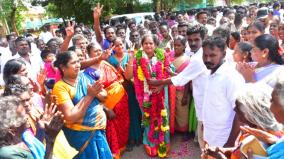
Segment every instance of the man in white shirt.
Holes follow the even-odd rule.
[[[7,39],[3,37],[0,37],[0,58],[1,70],[3,69],[4,65],[3,65],[5,61],[9,60],[12,56],[12,54],[9,48]],[[2,71],[1,72],[2,74]]]
[[[28,73],[28,77],[35,81],[37,80],[37,76],[41,68],[42,64],[43,64],[41,59],[40,56],[37,56],[30,53],[31,49],[29,44],[27,40],[23,37],[18,37],[15,41],[16,48],[17,50],[17,54],[12,57],[12,59],[19,58],[21,58],[26,64],[27,69]]]
[[[198,141],[201,149],[203,149],[205,145],[203,140],[202,121],[202,108],[204,93],[204,89],[207,78],[208,71],[205,66],[202,59],[203,54],[202,45],[203,40],[205,35],[205,31],[203,27],[204,26],[197,25],[196,26],[189,28],[187,32],[187,36],[188,42],[194,54],[193,54],[189,64],[185,69],[176,76],[163,80],[154,80],[148,81],[149,84],[156,85],[163,85],[172,84],[175,86],[183,86],[185,85],[192,80],[193,94],[198,122],[198,129],[197,127],[198,135]]]
[[[202,108],[204,132],[204,139],[210,146],[214,146],[223,147],[232,146],[238,134],[238,129],[235,129],[237,124],[237,120],[235,118],[235,113],[234,111],[236,96],[237,89],[241,87],[245,82],[241,75],[232,67],[226,62],[224,60],[226,53],[226,44],[222,37],[211,37],[203,42],[203,61],[207,68],[211,70],[211,72],[207,80]]]
[[[39,38],[39,39],[43,40],[45,44],[51,39],[53,38],[53,36],[51,32],[50,31],[50,26],[48,25],[43,27],[43,32],[40,33]]]
[[[197,24],[187,29],[187,38],[188,44],[190,48],[190,51],[184,53],[188,56],[191,56],[195,54],[199,51],[202,46],[202,42],[205,37],[206,32],[206,28],[204,26]]]
[[[227,46],[226,49],[227,47],[226,52],[225,61],[231,64],[235,63],[234,62],[233,56],[234,50],[231,50],[228,45],[229,43],[230,37],[231,31],[230,33],[230,28],[229,28],[226,26],[220,26],[216,28],[213,32],[213,36],[215,36],[222,37],[226,42]],[[236,65],[231,65],[234,66]]]
[[[2,71],[4,67],[4,65],[6,62],[7,61],[12,57],[12,54],[9,48],[7,39],[3,37],[0,37],[0,85],[4,85],[4,82],[2,77],[3,75],[3,71]]]
[[[207,23],[208,17],[208,12],[205,11],[201,11],[197,13],[196,18],[197,22],[202,25],[205,26],[208,32],[208,36],[211,36],[213,32],[214,28],[212,25],[208,25]]]

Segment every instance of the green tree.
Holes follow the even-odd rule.
[[[8,23],[8,24],[12,31],[17,33],[17,35],[22,28],[21,23],[22,22],[24,18],[21,14],[22,11],[26,11],[27,9],[25,5],[23,0],[1,0],[0,3],[1,8],[0,17],[2,19],[6,19]]]
[[[48,15],[54,17],[66,19],[75,18],[76,22],[82,22],[86,24],[93,24],[92,19],[93,21],[92,14],[92,10],[93,8],[98,2],[104,5],[104,12],[102,16],[102,17],[106,17],[113,14],[120,14],[131,13],[135,12],[146,11],[145,8],[141,7],[138,0],[34,0],[32,4],[39,4],[46,7]]]

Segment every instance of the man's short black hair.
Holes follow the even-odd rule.
[[[111,26],[108,26],[104,28],[104,34],[106,35],[107,30],[111,28],[115,30],[113,31],[116,32],[116,28]]]
[[[188,24],[185,22],[181,22],[178,24],[178,28],[181,27],[188,27]]]
[[[25,37],[21,36],[19,36],[15,41],[15,43],[16,47],[18,43],[24,41],[26,41],[31,49],[31,44],[30,43]]]
[[[201,38],[204,39],[206,32],[206,28],[205,27],[198,24],[199,25],[195,25],[193,26],[188,28],[187,33],[187,35],[191,35],[197,33],[199,33]]]
[[[136,25],[135,19],[131,20],[128,22],[128,24],[129,29],[131,25],[134,24]]]
[[[209,15],[207,11],[201,10],[203,11],[198,12],[196,16],[197,19],[199,19],[199,16],[202,14],[206,14],[208,16]]]
[[[226,43],[224,39],[220,37],[216,36],[213,36],[209,37],[205,40],[203,42],[202,47],[209,47],[210,49],[214,49],[214,47],[220,48],[219,49],[223,52],[225,52],[226,48]]]

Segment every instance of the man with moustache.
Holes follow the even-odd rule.
[[[150,80],[147,82],[151,85],[160,85],[173,84],[176,86],[183,86],[192,79],[193,91],[193,96],[195,100],[196,112],[199,123],[198,124],[198,140],[201,148],[204,148],[204,141],[205,140],[210,146],[215,146],[224,147],[233,146],[235,140],[239,132],[239,128],[237,120],[235,118],[235,114],[234,110],[237,88],[242,86],[245,82],[243,78],[229,63],[225,62],[224,58],[226,54],[226,44],[224,39],[220,37],[210,37],[204,41],[202,45],[203,52],[201,57],[202,61],[194,56],[188,66],[176,76],[162,80]],[[200,125],[203,124],[203,132]],[[204,140],[201,137],[204,135]],[[210,72],[207,71],[208,68]]]
[[[130,32],[130,39],[129,37],[131,44],[132,49],[131,47],[131,49],[137,50],[140,49],[141,45],[140,41],[141,41],[140,35],[138,31],[136,30],[134,30]]]
[[[203,42],[203,61],[207,68],[211,71],[207,78],[207,83],[205,89],[204,98],[202,108],[202,118],[204,129],[204,140],[211,146],[215,146],[224,147],[233,146],[235,140],[239,132],[239,129],[237,121],[235,118],[235,113],[234,111],[236,96],[237,89],[241,87],[245,82],[241,75],[232,67],[230,67],[230,64],[224,60],[226,53],[226,44],[224,39],[220,37],[210,37]]]
[[[13,56],[12,59],[20,58],[25,62],[27,71],[28,73],[28,77],[35,81],[37,80],[37,76],[43,63],[42,62],[42,58],[41,60],[40,56],[35,55],[31,54],[31,48],[29,43],[26,38],[22,37],[18,37],[15,41],[16,48],[17,52],[16,55]]]
[[[185,22],[181,22],[179,23],[178,24],[178,28],[177,26],[178,30],[178,35],[182,35],[182,36],[186,37],[186,35],[188,28],[188,24]]]
[[[185,22],[182,22],[178,23],[177,30],[178,28],[178,35],[180,35],[186,37],[187,36],[188,24]],[[190,54],[190,49],[188,43],[186,43],[186,45],[185,54],[188,55]]]
[[[167,79],[161,80],[150,80],[148,83],[151,85],[165,85],[172,84],[175,86],[183,86],[187,84],[188,82],[192,81],[192,85],[193,95],[195,102],[196,116],[197,114],[198,124],[197,129],[198,141],[201,149],[203,149],[205,145],[204,140],[203,142],[202,120],[202,110],[203,98],[205,89],[204,89],[207,78],[208,71],[205,66],[202,59],[203,54],[202,47],[202,43],[204,39],[206,32],[204,27],[200,25],[196,25],[188,29],[187,33],[188,41],[189,44],[191,49],[194,53],[191,58],[189,65],[181,72],[176,76]]]
[[[187,31],[187,38],[188,44],[190,48],[190,52],[185,52],[187,56],[191,56],[195,54],[200,55],[202,51],[202,42],[205,37],[206,32],[206,28],[204,26],[198,25],[194,25],[196,26],[190,27]]]
[[[211,36],[213,32],[214,28],[213,26],[207,24],[208,16],[209,18],[209,13],[206,11],[201,11],[196,14],[196,19],[199,24],[204,26],[208,31],[208,35]]]
[[[96,36],[96,39],[98,43],[102,46],[103,50],[109,49],[113,41],[116,37],[115,32],[115,28],[111,27],[112,26],[107,26],[104,30],[105,39],[103,39],[102,33],[100,25],[100,17],[102,12],[103,6],[102,4],[102,6],[98,3],[96,7],[93,10],[94,28]]]

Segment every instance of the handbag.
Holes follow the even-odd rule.
[[[114,108],[116,104],[120,101],[125,94],[125,90],[123,86],[119,82],[115,82],[106,88],[105,89],[107,92],[107,97],[105,101],[103,103],[107,108],[112,109]]]

